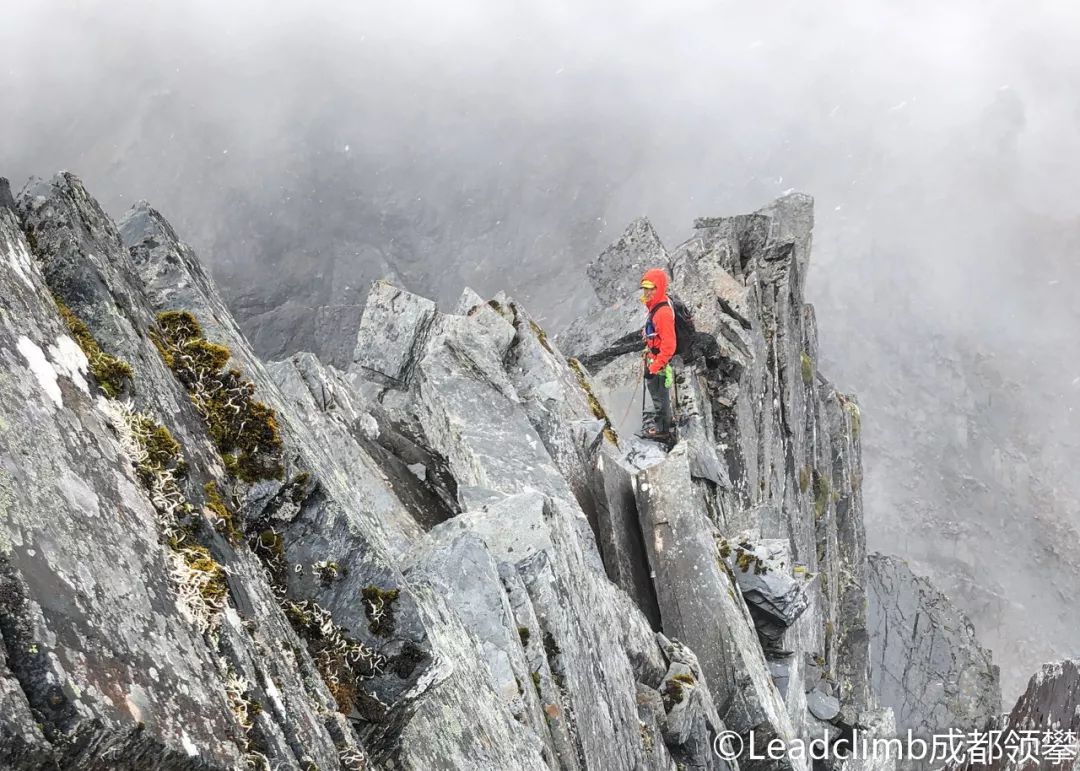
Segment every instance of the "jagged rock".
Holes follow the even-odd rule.
[[[579,359],[586,368],[595,372],[613,359],[627,352],[639,352],[642,346],[640,332],[644,323],[639,284],[642,275],[646,269],[656,267],[667,268],[669,261],[667,252],[648,220],[639,218],[629,225],[620,238],[607,247],[586,270],[599,301],[588,314],[575,321],[560,338],[559,345]]]
[[[262,752],[274,766],[293,769],[311,763],[327,768],[360,762],[365,755],[406,768],[459,767],[481,760],[491,768],[526,767],[519,726],[497,696],[468,632],[427,586],[410,587],[392,565],[393,539],[419,532],[366,509],[365,499],[388,514],[398,508],[369,458],[367,478],[346,473],[342,447],[361,460],[361,450],[349,445],[339,424],[298,419],[247,346],[193,256],[158,215],[143,206],[124,222],[133,261],[115,229],[75,178],[67,175],[28,187],[18,207],[34,239],[48,287],[16,230],[5,230],[5,277],[26,287],[17,320],[24,335],[56,330],[53,345],[32,343],[0,346],[28,363],[8,362],[10,371],[25,372],[37,386],[21,383],[21,392],[55,405],[66,439],[41,427],[29,433],[14,400],[6,402],[1,429],[43,448],[66,469],[53,474],[81,504],[125,512],[122,534],[103,527],[81,537],[76,558],[68,545],[43,559],[21,534],[4,531],[3,540],[19,558],[6,574],[7,598],[33,597],[6,617],[30,619],[41,598],[56,597],[49,566],[85,565],[101,584],[80,576],[70,584],[93,604],[85,615],[68,615],[73,633],[114,647],[107,660],[129,662],[108,691],[133,694],[124,715],[98,709],[99,690],[75,669],[54,679],[70,683],[84,719],[50,721],[41,746],[19,749],[18,765],[77,758],[81,767],[96,768],[98,763],[179,768],[197,761],[215,769],[233,765],[243,751]],[[238,526],[273,527],[285,569],[271,588],[267,571],[245,545],[211,534],[211,555],[228,569],[229,604],[216,642],[193,635],[175,606],[154,511],[106,426],[116,412],[89,406],[92,383],[76,346],[64,343],[49,290],[59,293],[106,349],[130,359],[136,407],[169,424],[189,463],[187,495],[194,496],[209,477],[230,494]],[[146,337],[158,310],[193,310],[214,342],[227,344],[233,364],[252,380],[256,393],[276,407],[283,443],[291,450],[283,478],[243,486],[228,479],[188,396]],[[356,728],[333,708],[356,712],[316,662],[283,613],[280,592],[292,599],[294,616],[313,602],[385,663],[354,697],[366,705]],[[53,510],[23,489],[24,481],[10,491],[16,506],[28,503],[54,539],[86,515],[82,508]],[[328,411],[346,403],[311,369],[296,373],[294,399],[310,398]],[[5,642],[32,633],[43,656],[59,643],[43,631],[52,609],[42,604],[43,620],[5,629]],[[393,602],[393,632],[375,632],[366,592],[378,590]],[[230,683],[244,683],[243,698],[263,707],[247,728],[238,725]],[[44,677],[47,670],[7,656],[11,672]],[[152,594],[132,593],[125,586],[133,569]],[[475,716],[468,729],[447,720],[447,709]],[[100,652],[95,646],[71,644],[89,665]],[[170,659],[165,675],[154,673],[158,655]],[[81,461],[57,452],[58,447],[80,448]],[[25,728],[11,731],[24,742],[38,738]],[[149,623],[158,631],[125,632],[132,625]],[[82,472],[85,464],[103,468],[105,477]],[[154,610],[129,607],[142,599],[155,602]],[[109,624],[108,635],[96,630],[99,616]],[[21,561],[32,548],[33,570]],[[183,706],[170,703],[177,693],[185,693]],[[108,562],[98,567],[88,553]],[[27,679],[26,693],[37,694]]]
[[[1009,712],[990,720],[980,729],[993,739],[989,744],[981,744],[978,756],[970,750],[963,764],[951,764],[950,768],[967,771],[1078,771],[1080,763],[1080,709],[1080,661],[1068,660],[1044,664],[1029,680],[1027,687]],[[1028,739],[1026,748],[1023,737]],[[1037,736],[1038,742],[1030,741]]]
[[[409,579],[425,581],[455,611],[478,644],[481,658],[492,678],[496,690],[513,714],[526,717],[533,732],[529,738],[537,744],[532,754],[539,760],[543,747],[552,758],[554,749],[544,723],[542,708],[522,648],[528,635],[527,627],[518,627],[500,579],[498,566],[482,540],[469,531],[458,534],[447,530],[447,537],[436,537],[418,564],[408,571]]]
[[[869,558],[869,617],[873,633],[872,665],[873,685],[882,705],[894,709],[897,730],[902,733],[910,729],[917,735],[928,737],[952,727],[966,731],[975,731],[1000,711],[999,675],[989,653],[978,645],[971,623],[924,579],[914,575],[902,560],[873,553]]]
[[[821,668],[818,664],[816,658],[807,654],[804,656],[803,673],[803,688],[806,693],[812,690],[821,682],[823,672]]]
[[[658,633],[657,638],[670,664],[660,689],[664,704],[669,706],[664,723],[664,737],[677,762],[689,768],[736,769],[738,762],[729,763],[715,754],[712,742],[725,729],[715,709],[713,700],[696,656],[687,646]]]
[[[666,250],[647,218],[638,218],[631,223],[619,238],[605,249],[586,269],[586,273],[601,303],[607,305],[619,303],[627,297],[636,298],[639,293],[639,281],[645,270],[655,267],[665,267],[668,261]]]
[[[361,321],[352,362],[357,366],[378,373],[402,383],[407,382],[426,342],[428,333],[436,314],[436,305],[431,301],[398,289],[383,281],[376,281],[372,285]]]
[[[514,316],[513,312],[507,309],[505,304],[497,300],[488,303],[471,289],[466,288],[463,292],[455,311],[457,315],[466,316],[475,320],[485,333],[489,334],[494,338],[496,350],[504,354],[509,348],[515,337],[516,331],[513,324]]]
[[[606,442],[598,445],[590,468],[593,497],[597,505],[598,542],[608,577],[629,595],[645,615],[654,629],[660,629],[661,620],[650,572],[649,562],[639,523],[634,489],[636,469],[627,463],[624,452]]]
[[[344,373],[308,353],[266,366],[255,356],[195,255],[158,212],[141,202],[115,227],[75,177],[31,182],[12,210],[0,204],[0,513],[0,763],[15,768],[224,768],[263,757],[273,768],[483,768],[622,769],[733,768],[711,753],[712,740],[728,727],[763,741],[869,726],[884,736],[893,726],[870,690],[857,405],[816,372],[816,326],[802,293],[812,222],[810,199],[795,194],[744,217],[710,219],[669,255],[646,221],[635,222],[589,271],[599,303],[557,341],[513,298],[464,292],[453,315],[386,282],[375,282],[353,339],[325,340],[317,353],[348,365]],[[682,441],[669,453],[621,428],[640,400],[640,272],[668,266],[677,292],[700,316],[705,356],[677,364]],[[219,449],[222,427],[199,399],[201,376],[174,374],[157,316],[162,312],[192,313],[233,387],[268,410],[279,445],[273,469],[252,479],[239,476]],[[150,485],[125,428],[131,408],[168,427],[187,461],[174,484],[202,525],[163,530],[161,479]],[[185,539],[197,539],[226,588],[210,635],[186,616],[169,555]],[[90,361],[49,294],[55,294],[105,351],[130,363],[131,377],[109,393]],[[751,542],[769,571],[742,580],[717,552],[722,538]],[[745,767],[804,768],[802,761],[748,762]],[[768,660],[758,633],[768,615]],[[366,661],[362,676],[341,667]]]
[[[15,202],[11,192],[10,184],[8,179],[0,177],[0,208],[15,209]]]
[[[0,743],[0,764],[10,768],[37,768],[57,764],[83,768],[100,765],[99,752],[109,749],[120,762],[159,757],[179,764],[192,757],[223,767],[239,760],[238,745],[224,738],[234,730],[221,675],[197,631],[182,618],[169,583],[167,553],[158,541],[157,517],[112,429],[110,417],[90,389],[87,361],[58,315],[41,271],[10,208],[0,208],[0,288],[5,300],[0,317],[2,419],[0,423],[0,498],[4,515],[0,525],[0,626],[7,655],[3,677],[16,720],[5,720],[4,734],[13,740]],[[140,591],[130,590],[134,576]],[[39,240],[49,238],[41,226]]]
[[[808,607],[807,584],[815,577],[804,571],[799,574],[800,578],[793,577],[787,558],[787,543],[775,539],[753,542],[745,536],[730,541],[722,538],[718,544],[719,553],[735,580],[755,622],[758,633],[770,648],[778,646],[786,629],[791,626]]]
[[[662,462],[640,472],[637,478],[637,498],[642,530],[655,576],[654,583],[665,633],[677,637],[698,654],[703,676],[718,702],[725,706],[719,716],[726,725],[747,737],[752,730],[761,741],[794,739],[794,732],[780,696],[768,676],[766,665],[748,610],[736,592],[735,580],[718,555],[715,528],[706,518],[702,504],[686,494],[690,481],[685,445],[677,445]],[[796,762],[788,765],[781,761],[780,767],[802,767]]]

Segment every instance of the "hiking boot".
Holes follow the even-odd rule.
[[[642,438],[663,443],[673,443],[675,436],[673,431],[661,431],[658,426],[653,425],[643,429],[639,436]]]

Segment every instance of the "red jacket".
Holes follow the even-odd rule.
[[[676,349],[676,340],[674,310],[668,301],[665,306],[658,309],[652,314],[651,323],[647,323],[643,332],[646,342],[646,346],[651,355],[651,363],[648,370],[651,374],[657,374],[668,364]],[[654,307],[668,300],[666,292],[668,280],[666,273],[661,269],[650,269],[643,274],[642,281],[651,281],[657,288],[647,306],[651,314]]]

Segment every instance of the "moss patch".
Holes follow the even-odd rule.
[[[800,354],[802,379],[805,385],[809,385],[813,382],[814,368],[814,364],[812,359],[807,353],[803,352]]]
[[[193,572],[204,576],[199,582],[200,592],[204,601],[211,606],[222,606],[228,593],[227,583],[224,569],[210,554],[209,550],[205,546],[199,545],[192,545],[186,547],[179,552],[187,566]]]
[[[384,590],[374,585],[369,585],[363,589],[362,594],[365,604],[365,611],[369,620],[369,630],[374,634],[385,637],[390,636],[395,628],[394,605],[399,596],[399,589]]]
[[[342,570],[336,561],[325,560],[316,563],[311,567],[320,580],[320,584],[324,587],[328,587],[341,576]]]
[[[57,305],[62,319],[76,342],[87,357],[90,372],[105,395],[110,398],[117,398],[131,382],[132,370],[128,363],[105,352],[92,335],[84,322],[80,319],[54,293],[53,298]]]
[[[857,404],[849,399],[842,398],[841,403],[846,413],[848,414],[853,438],[859,438],[861,431],[861,412]]]
[[[537,324],[533,320],[529,319],[529,324],[532,331],[542,346],[550,353],[554,354],[555,352],[549,342],[545,331]]]
[[[742,573],[746,573],[752,569],[755,575],[760,575],[768,573],[768,569],[764,562],[755,554],[751,550],[741,547],[736,547],[736,565]]]
[[[830,500],[832,491],[829,479],[815,469],[812,473],[812,477],[815,503],[815,518],[820,519],[824,514]]]
[[[662,693],[663,700],[666,711],[670,711],[675,705],[682,702],[685,697],[683,683],[675,678],[670,678],[664,685]]]
[[[158,327],[151,331],[151,337],[166,363],[187,389],[190,397],[203,418],[210,436],[221,454],[228,474],[249,483],[265,479],[283,479],[284,469],[281,456],[283,451],[275,410],[254,399],[255,386],[234,369],[223,371],[231,355],[228,349],[206,340],[196,318],[187,311],[166,311],[157,316]]]
[[[798,481],[800,492],[805,494],[809,488],[811,477],[810,469],[808,467],[804,467],[799,470],[799,477]]]
[[[204,484],[204,493],[206,497],[206,507],[212,514],[215,529],[234,545],[240,544],[243,540],[243,533],[237,526],[234,515],[224,502],[217,484],[212,481]]]
[[[576,358],[570,358],[566,361],[576,375],[580,386],[585,394],[591,411],[596,418],[603,421],[605,426],[603,430],[604,436],[613,444],[618,446],[618,437],[608,416],[596,397],[588,381],[583,365]]]
[[[530,631],[528,627],[522,626],[518,626],[518,632],[522,647],[527,647],[529,642],[530,636]]]
[[[360,684],[380,672],[387,663],[385,657],[349,636],[333,620],[328,611],[313,601],[294,602],[284,599],[283,609],[292,626],[305,641],[322,678],[336,701],[339,711],[347,715],[357,708],[367,718],[378,719],[383,712],[378,701],[364,692]]]

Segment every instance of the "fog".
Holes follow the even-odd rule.
[[[693,217],[749,212],[791,187],[816,196],[817,221],[808,297],[818,306],[825,373],[841,387],[860,394],[865,416],[868,544],[906,557],[953,593],[1003,665],[1007,702],[1043,658],[1080,653],[1080,633],[1063,620],[1080,584],[1075,555],[1042,555],[1042,540],[1011,560],[1006,527],[1053,519],[1055,540],[1076,535],[1080,484],[1075,479],[1080,381],[1080,317],[1075,299],[1080,234],[1080,5],[1068,2],[665,2],[637,8],[614,2],[299,3],[37,1],[2,10],[0,172],[18,188],[27,177],[70,168],[115,216],[140,197],[150,200],[202,254],[265,356],[285,354],[309,338],[282,330],[308,324],[314,306],[361,304],[368,280],[383,274],[447,302],[467,282],[483,293],[509,288],[556,328],[581,306],[583,265],[634,217],[647,214],[670,247],[687,237]],[[944,521],[965,523],[947,555],[934,545]]]

